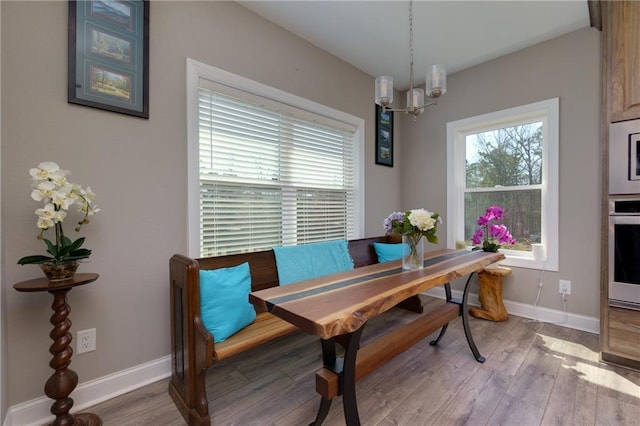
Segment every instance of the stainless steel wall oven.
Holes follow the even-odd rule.
[[[608,242],[609,262],[609,305],[640,310],[640,194],[638,198],[610,198]]]

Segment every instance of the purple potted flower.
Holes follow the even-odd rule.
[[[505,225],[503,224],[490,223],[495,220],[503,220],[503,209],[499,206],[495,205],[487,208],[486,213],[478,218],[477,223],[479,227],[474,234],[472,238],[473,244],[482,245],[474,247],[474,250],[481,250],[488,252],[497,252],[502,244],[513,245],[515,241]]]

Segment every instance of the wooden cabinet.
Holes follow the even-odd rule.
[[[602,167],[603,173],[601,210],[602,214],[601,251],[601,318],[600,337],[601,355],[603,360],[640,370],[640,311],[626,309],[609,306],[608,269],[613,266],[608,264],[608,246],[609,184],[608,180],[609,158],[609,127],[611,123],[635,119],[640,119],[640,1],[604,1],[590,0],[589,4],[593,27],[595,18],[600,14],[603,34],[602,54],[603,66],[602,91],[603,95],[601,141],[602,139]]]
[[[606,47],[606,60],[608,71],[608,97],[609,121],[614,122],[632,119],[640,118],[640,2],[634,1],[609,1],[602,2],[604,23],[604,36]]]
[[[629,357],[636,359],[640,359],[640,311],[631,310],[611,307],[609,310],[609,352],[622,356]]]

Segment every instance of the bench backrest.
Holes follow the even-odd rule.
[[[205,270],[236,266],[245,262],[249,262],[250,266],[252,282],[252,291],[257,291],[267,288],[274,287],[279,285],[277,269],[273,249],[268,250],[248,253],[235,254],[224,256],[201,258],[197,260],[201,269]],[[359,267],[368,265],[378,263],[377,256],[374,249],[373,242],[395,243],[400,241],[397,236],[381,236],[348,241],[348,249],[351,256],[354,261],[354,267]]]

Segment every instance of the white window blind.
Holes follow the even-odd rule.
[[[277,246],[337,239],[348,239],[356,236],[356,127],[348,124],[251,94],[220,86],[201,78],[198,89],[198,114],[201,256],[213,256],[265,249]]]

